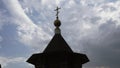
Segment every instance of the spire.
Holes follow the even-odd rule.
[[[59,12],[59,8],[60,9],[58,6],[55,10],[57,12],[56,15],[56,20],[54,22],[55,28],[56,26],[55,30],[55,34],[60,34],[61,32],[61,30],[59,28],[61,24],[61,23],[58,16]]]
[[[56,26],[55,31],[55,35],[54,36],[44,51],[44,53],[57,52],[68,52],[73,53],[72,49],[71,49],[64,39],[60,33],[61,33],[60,30],[60,28],[59,28],[61,24],[61,23],[58,16],[59,11],[58,10],[61,9],[57,7],[55,10],[56,12],[57,10],[56,18],[56,20],[54,22],[55,28]]]

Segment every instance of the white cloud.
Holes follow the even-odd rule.
[[[99,30],[99,28],[102,24],[107,23],[107,21],[111,19],[116,21],[114,23],[118,24],[119,22],[119,12],[120,10],[118,9],[119,5],[119,1],[114,2],[112,3],[108,1],[108,2],[104,0],[97,1],[95,0],[91,1],[87,0],[79,0],[81,1],[74,0],[70,0],[66,1],[60,0],[59,3],[61,7],[60,18],[63,25],[61,26],[62,32],[62,33],[67,41],[71,44],[72,47],[75,51],[77,50],[81,50],[78,48],[81,48],[82,49],[80,45],[79,46],[77,45],[81,43],[78,41],[82,40],[83,37],[88,37],[89,35],[91,39],[96,38],[99,34],[98,35]],[[53,18],[53,14],[51,14],[55,6],[52,0],[33,1],[29,2],[26,0],[20,4],[24,7],[22,8],[26,7],[32,10],[35,9],[38,13],[38,17],[35,18],[37,19],[44,20],[46,21],[40,21],[41,23],[40,22],[41,29],[45,30],[46,29],[51,28],[49,29],[54,28],[50,26],[51,22],[50,20],[54,19]],[[41,43],[46,39],[46,38],[43,37],[44,39],[41,38],[41,40],[44,40],[42,41],[40,41],[40,40],[34,41],[35,40],[31,38],[37,38],[39,39],[39,34],[40,34],[41,37],[44,35],[46,35],[42,32],[35,32],[33,31],[38,30],[38,28],[35,28],[35,30],[33,29],[29,29],[32,30],[29,34],[29,32],[22,36],[27,43],[32,42],[34,43],[32,45],[36,44],[37,42],[38,41]],[[109,10],[111,9],[111,6],[118,10],[113,11]],[[69,36],[73,37],[70,40]],[[30,40],[31,39],[32,40],[27,42],[26,40]],[[42,27],[44,26],[48,28],[46,28]],[[42,35],[40,33],[44,34],[43,35]],[[48,7],[51,6],[51,8]],[[107,8],[104,7],[107,6]],[[24,33],[23,31],[22,35]],[[20,35],[22,34],[20,33],[19,33]],[[73,43],[70,42],[73,41],[75,42],[71,42]],[[47,8],[46,6],[47,4]],[[33,11],[32,13],[34,13]],[[34,15],[33,17],[35,17]],[[37,21],[39,22],[39,20]],[[25,29],[24,27],[23,29]],[[49,32],[48,34],[50,34]],[[97,35],[95,35],[96,33]],[[27,39],[28,37],[29,39]],[[73,40],[77,40],[75,41]],[[79,49],[76,49],[77,48]]]
[[[19,30],[18,34],[20,38],[20,41],[24,43],[29,46],[35,47],[36,48],[41,47],[38,45],[43,43],[46,42],[47,39],[50,39],[50,36],[48,35],[40,29],[38,28],[40,27],[28,26],[26,23],[23,27],[23,24],[20,28],[19,26]],[[45,44],[46,44],[47,43],[45,43]]]
[[[52,9],[56,8],[55,7],[55,3],[60,5],[62,7],[60,15],[60,17],[65,27],[62,27],[63,30],[71,30],[75,32],[71,32],[72,37],[74,37],[74,35],[80,36],[82,36],[78,38],[76,38],[80,40],[82,37],[83,36],[86,36],[97,31],[97,30],[101,24],[106,23],[106,21],[107,21],[112,18],[112,19],[116,21],[117,24],[119,24],[119,13],[120,11],[118,7],[119,7],[119,1],[117,1],[113,3],[109,2],[104,3],[103,4],[104,0],[95,2],[97,1],[93,0],[95,1],[83,0],[78,1],[76,0],[72,0],[66,1],[62,0],[58,1],[58,0],[55,2],[51,0],[44,0],[40,1],[36,0],[37,1],[31,0],[29,3],[28,0],[22,0],[24,1],[20,4],[17,0],[8,0],[4,1],[4,0],[3,1],[6,5],[9,11],[13,17],[11,22],[13,22],[17,25],[19,40],[23,43],[27,45],[32,46],[38,47],[41,42],[42,44],[42,42],[50,39],[51,37],[49,33],[43,30],[50,30],[51,30],[52,26],[51,28],[50,23],[49,24],[47,23],[51,18],[52,17],[50,13],[53,13],[50,11],[54,11]],[[23,10],[27,8],[31,10],[26,10],[28,11],[26,12],[31,11],[33,12],[31,13],[35,13],[32,11],[34,7],[34,9],[41,15],[38,17],[35,18],[38,19],[45,20],[47,20],[39,25],[39,26],[34,23],[26,14]],[[110,11],[111,7],[113,7],[118,10],[115,11]],[[46,5],[51,5],[51,9],[50,8],[45,6]],[[91,19],[96,22],[96,24],[91,22]],[[69,8],[65,7],[67,6],[72,6]],[[96,20],[97,17],[101,19]],[[92,8],[91,6],[88,6],[92,4]],[[104,8],[107,6],[107,9]],[[37,22],[41,22],[43,21],[39,21]],[[68,21],[69,23],[69,24],[67,23]],[[72,40],[73,39],[69,40],[72,41]],[[72,23],[72,28],[71,26]],[[73,45],[72,42],[71,44]],[[64,13],[63,11],[64,9]],[[63,33],[65,33],[64,31]],[[40,6],[42,7],[39,7]],[[45,29],[44,28],[45,26]]]
[[[116,51],[114,48],[110,48],[111,45],[109,44],[116,43],[115,41],[119,41],[119,32],[120,19],[119,14],[120,14],[120,10],[119,5],[120,7],[120,1],[112,2],[105,2],[105,0],[70,0],[66,1],[62,0],[58,1],[58,0],[55,1],[51,0],[40,0],[42,1],[36,0],[30,0],[32,1],[27,0],[23,0],[23,3],[22,1],[20,6],[19,2],[16,0],[7,0],[5,1],[3,0],[10,12],[13,17],[13,21],[17,25],[19,40],[23,43],[32,47],[37,47],[38,50],[40,46],[40,50],[44,50],[43,49],[48,42],[48,39],[50,42],[51,35],[50,37],[53,27],[52,25],[51,27],[51,23],[54,23],[50,20],[54,20],[54,16],[55,18],[53,11],[56,6],[56,4],[59,4],[61,6],[60,19],[62,23],[61,30],[62,30],[62,34],[67,41],[75,52],[81,52],[81,50],[86,51],[87,51],[92,59],[94,59],[90,62],[96,65],[97,64],[101,64],[100,67],[105,65],[101,63],[105,63],[109,66],[108,62],[103,61],[103,59],[106,60],[106,59],[100,55],[106,54],[104,56],[109,55],[105,53],[100,52],[103,51],[107,52],[105,51],[109,50],[112,54],[115,51],[119,52],[119,47]],[[26,14],[23,10],[27,8]],[[38,21],[37,22],[34,23],[32,20]],[[107,59],[107,60],[112,61],[111,58]],[[115,36],[117,36],[118,38],[114,39]],[[114,63],[110,63],[111,66]],[[30,14],[29,16],[29,12],[30,10]],[[36,23],[38,24],[36,25],[35,23]],[[110,50],[107,49],[112,49]],[[98,58],[95,57],[97,56]]]
[[[2,29],[3,25],[7,23],[9,21],[8,16],[7,14],[6,16],[7,12],[6,9],[1,9],[0,7],[0,31]]]
[[[96,7],[96,9],[100,9],[98,10],[97,11],[97,15],[95,16],[100,16],[101,17],[101,21],[99,22],[104,23],[110,19],[114,20],[115,22],[116,20],[115,24],[116,22],[116,25],[120,25],[119,21],[120,22],[119,16],[120,10],[119,5],[120,7],[120,1],[115,1],[117,2],[109,2],[101,4]]]
[[[12,16],[12,20],[11,21],[12,23],[17,25],[17,31],[18,29],[17,33],[18,31],[19,40],[26,45],[34,47],[38,46],[41,40],[47,41],[45,40],[50,39],[51,36],[45,32],[44,31],[40,26],[38,26],[32,22],[29,18],[25,13],[21,6],[17,0],[8,0],[4,1],[4,0],[3,1],[7,7],[8,10]]]
[[[19,63],[27,61],[26,60],[26,58],[22,57],[10,58],[0,56],[0,65],[1,63],[2,67],[5,67],[11,63]]]
[[[57,5],[55,6],[60,5],[61,2],[65,0],[41,0],[41,4],[44,5],[48,5],[49,7],[52,3],[52,5]]]

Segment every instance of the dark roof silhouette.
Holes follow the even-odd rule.
[[[89,60],[85,54],[75,53],[73,52],[66,42],[61,35],[62,34],[55,34],[54,36],[46,48],[43,52],[44,53],[40,53],[34,54],[26,61],[28,62],[35,65],[42,64],[45,62],[50,63],[56,63],[60,61],[73,61],[71,62],[78,64],[76,63],[81,64],[83,64],[89,61]]]
[[[55,28],[56,26],[55,30],[55,34],[50,42],[43,52],[44,53],[37,53],[32,55],[27,61],[27,62],[32,64],[36,66],[36,68],[41,68],[39,67],[44,66],[44,68],[57,68],[59,67],[54,67],[58,64],[61,65],[61,63],[68,63],[65,65],[72,66],[70,65],[74,66],[77,66],[78,64],[78,67],[70,67],[73,68],[80,68],[83,66],[81,65],[89,61],[88,57],[84,54],[78,53],[73,52],[71,48],[69,46],[64,39],[61,34],[61,32],[59,28],[61,24],[61,23],[58,16],[59,11],[57,10],[61,9],[57,7],[58,8],[54,11],[57,11],[56,17],[56,20],[54,22]],[[53,65],[53,66],[49,66],[49,65]]]
[[[66,42],[61,35],[62,34],[55,34],[54,36],[44,51],[44,53],[53,52],[73,52]]]
[[[34,54],[26,61],[28,62],[35,65],[43,64],[44,62],[53,63],[57,63],[61,61],[72,61],[75,65],[75,63],[78,64],[83,64],[87,62],[89,62],[89,60],[85,54],[76,53],[72,53],[58,52],[60,53],[56,52],[58,53],[40,53]]]

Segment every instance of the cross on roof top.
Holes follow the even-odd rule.
[[[58,19],[59,9],[62,9],[58,7],[54,10],[58,13],[56,13],[56,16]]]

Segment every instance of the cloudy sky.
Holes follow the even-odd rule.
[[[87,55],[90,60],[90,62],[82,66],[85,68],[119,68],[120,66],[120,0],[0,0],[0,65],[1,63],[3,68],[34,68],[34,66],[25,62],[30,56],[34,53],[42,52],[47,45],[54,34],[54,27],[53,23],[55,19],[55,14],[56,14],[54,10],[56,6],[60,6],[61,8],[59,16],[62,23],[61,29],[62,31],[62,35],[74,52],[83,53]]]

